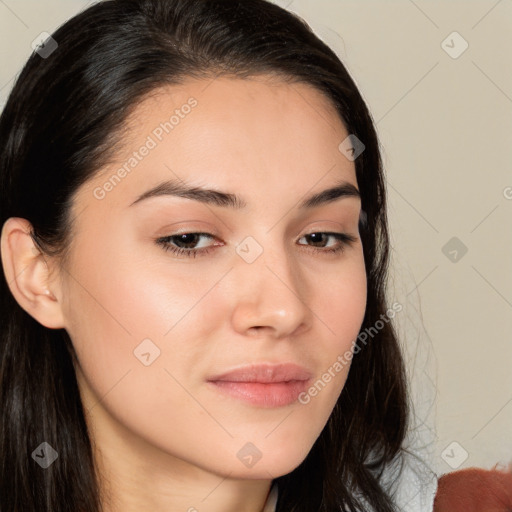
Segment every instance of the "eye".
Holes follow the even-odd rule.
[[[164,250],[169,251],[179,256],[195,257],[199,254],[207,254],[212,250],[212,246],[206,247],[195,247],[201,237],[206,238],[211,240],[215,238],[214,236],[208,233],[202,233],[199,232],[195,233],[184,233],[176,235],[172,235],[157,239],[156,243],[164,248]]]
[[[200,240],[214,240],[216,237],[212,234],[200,232],[193,232],[167,236],[157,239],[155,242],[166,250],[180,257],[195,257],[209,254],[214,249],[215,245],[207,245]],[[313,232],[302,237],[298,240],[306,239],[307,245],[304,249],[318,253],[327,253],[331,254],[340,252],[357,241],[356,237],[345,233],[329,232]],[[298,245],[304,246],[303,243]]]
[[[343,251],[346,247],[350,246],[357,241],[357,238],[351,235],[345,233],[329,232],[314,232],[304,236],[299,240],[306,239],[314,244],[312,248],[318,252],[329,253],[335,253]],[[330,237],[330,239],[338,242],[333,245],[328,245],[327,241]]]

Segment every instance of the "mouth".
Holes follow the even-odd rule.
[[[312,379],[312,373],[303,367],[290,363],[277,365],[264,364],[247,366],[233,370],[223,374],[209,378],[207,382],[216,390],[224,394],[260,407],[269,408],[281,407],[292,404],[298,399],[299,395],[307,389]]]

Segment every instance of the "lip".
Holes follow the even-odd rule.
[[[291,363],[274,365],[270,364],[255,364],[234,369],[222,374],[208,378],[207,382],[212,385],[220,392],[260,407],[270,408],[288,405],[296,401],[299,395],[307,389],[313,376],[313,374],[304,367]]]
[[[312,373],[302,366],[292,363],[286,363],[284,364],[254,364],[236,368],[227,372],[208,378],[208,381],[250,382],[267,383],[274,383],[292,381],[306,381],[312,377]]]

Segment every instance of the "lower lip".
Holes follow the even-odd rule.
[[[234,397],[245,401],[257,406],[269,408],[286,406],[296,401],[300,394],[306,390],[309,381],[299,381],[294,381],[273,383],[243,382],[221,381],[209,381],[218,389]]]

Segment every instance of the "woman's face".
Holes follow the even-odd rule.
[[[75,229],[66,271],[62,271],[60,296],[67,330],[78,355],[77,377],[96,445],[153,470],[164,467],[182,475],[198,469],[235,478],[269,479],[289,473],[303,461],[325,425],[346,381],[349,365],[345,353],[351,350],[363,319],[366,302],[366,274],[358,226],[361,204],[357,194],[326,195],[310,205],[303,205],[311,196],[343,184],[357,188],[354,163],[337,148],[349,135],[333,109],[319,92],[305,84],[290,84],[262,77],[250,80],[219,78],[212,81],[190,80],[179,86],[160,90],[136,107],[115,162],[78,190],[74,203]],[[311,376],[305,383],[282,383],[298,374],[274,375],[281,384],[211,382],[212,377],[249,365],[277,365],[290,363],[300,366]],[[196,192],[177,196],[170,192],[194,186]],[[169,182],[157,192],[137,200],[156,186]],[[236,204],[220,193],[238,196]],[[354,237],[350,243],[336,233]],[[254,382],[256,373],[245,377]]]

